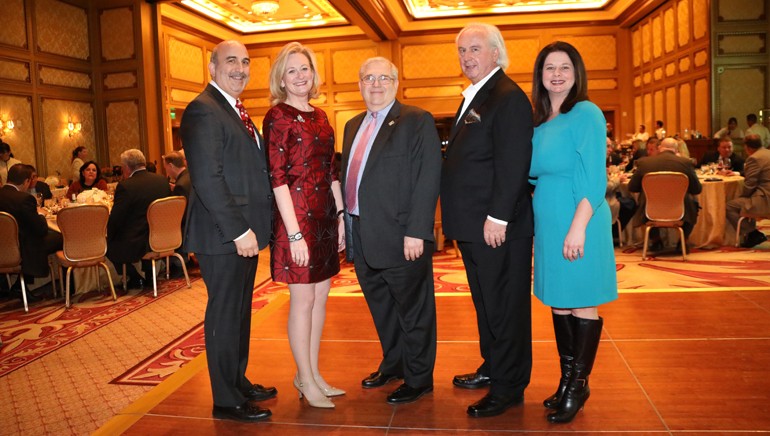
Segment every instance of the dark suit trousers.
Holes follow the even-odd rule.
[[[522,394],[529,383],[532,365],[531,305],[531,262],[532,238],[508,239],[501,247],[493,248],[484,243],[464,242],[459,243],[477,316],[481,354],[484,361],[477,371],[492,378],[490,393],[506,397]]]
[[[202,276],[208,290],[208,302],[205,315],[204,328],[207,359],[214,401],[214,406],[233,407],[243,404],[247,399],[243,394],[251,385],[245,374],[248,362],[252,306],[252,297],[258,257],[246,258],[233,253],[224,255],[197,255]]]
[[[354,264],[357,277],[371,313],[383,349],[383,359],[378,370],[386,374],[403,375],[405,383],[413,387],[420,387],[433,384],[433,373],[436,356],[436,313],[432,266],[433,243],[425,241],[424,254],[417,260],[398,267],[382,269],[376,269],[369,266],[363,257],[358,222],[353,220]]]

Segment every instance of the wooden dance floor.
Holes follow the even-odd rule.
[[[425,435],[540,432],[677,434],[681,433],[770,432],[770,291],[729,290],[716,292],[661,292],[625,293],[601,310],[606,322],[591,382],[592,396],[571,424],[548,424],[541,401],[555,390],[558,379],[558,361],[548,309],[533,298],[533,344],[534,364],[531,383],[525,394],[525,403],[493,418],[470,418],[465,414],[466,407],[484,395],[484,390],[471,391],[452,387],[452,375],[472,371],[480,364],[474,310],[468,294],[437,297],[439,339],[434,392],[409,405],[389,406],[384,399],[399,384],[395,382],[378,389],[362,389],[359,381],[377,368],[381,351],[366,303],[361,295],[330,296],[326,328],[321,350],[321,370],[329,383],[348,392],[345,396],[335,398],[336,410],[313,409],[299,399],[291,383],[295,370],[286,335],[288,296],[282,295],[256,314],[253,324],[249,376],[252,382],[277,386],[278,397],[260,404],[274,412],[269,422],[245,423],[213,419],[211,393],[203,354],[98,430],[97,434],[245,434],[308,435],[331,434],[370,435],[396,434]]]

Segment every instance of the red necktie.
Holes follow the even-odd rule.
[[[346,200],[348,212],[353,212],[357,205],[357,187],[362,163],[368,143],[374,131],[376,124],[376,112],[371,112],[372,117],[369,123],[361,135],[359,140],[356,145],[354,154],[350,163],[346,185]]]
[[[239,110],[240,117],[242,121],[252,137],[257,141],[256,136],[254,130],[254,126],[247,112],[240,99],[237,99],[235,107]],[[257,143],[257,144],[259,148],[259,144]]]

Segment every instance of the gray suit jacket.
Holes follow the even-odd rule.
[[[202,93],[186,107],[182,120],[180,130],[193,188],[189,195],[184,240],[184,251],[212,255],[237,253],[236,247],[232,241],[250,229],[256,234],[260,249],[268,245],[271,232],[272,196],[263,141],[260,136],[261,150],[238,115],[219,91],[209,84]]]
[[[740,197],[748,197],[750,201],[749,205],[744,206],[749,213],[764,214],[770,213],[770,150],[761,148],[747,158],[744,164],[744,189]]]
[[[378,132],[361,176],[358,194],[360,217],[360,235],[364,253],[353,253],[354,257],[362,255],[372,268],[390,268],[410,262],[404,259],[404,235],[433,242],[433,227],[438,196],[441,166],[441,146],[434,120],[430,113],[413,106],[403,105],[396,100]],[[345,125],[342,156],[342,170],[343,190],[347,177],[347,170],[353,140],[367,113],[363,112],[352,119]],[[352,250],[352,239],[348,237],[346,246]]]

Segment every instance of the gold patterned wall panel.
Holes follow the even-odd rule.
[[[666,53],[671,53],[676,48],[677,28],[675,22],[674,7],[670,7],[665,10],[664,15],[664,23],[663,27],[664,33],[664,49]]]
[[[696,40],[707,36],[709,17],[708,0],[693,0],[693,36]]]
[[[104,79],[104,87],[107,89],[114,89],[133,88],[137,86],[137,77],[135,72],[124,72],[122,73],[117,73],[105,74]]]
[[[723,34],[717,35],[717,52],[719,56],[726,55],[766,55],[767,51],[766,42],[766,33],[759,32],[753,33],[745,32],[747,33]]]
[[[679,125],[677,122],[677,108],[676,89],[673,87],[668,87],[665,91],[665,104],[666,108],[665,117],[665,126],[667,131],[667,135],[671,136],[680,131]]]
[[[708,54],[706,50],[702,50],[697,52],[696,52],[693,58],[695,67],[700,67],[705,66],[708,60]]]
[[[732,116],[737,118],[741,127],[745,128],[744,122],[746,114],[755,113],[764,106],[764,97],[768,81],[766,70],[759,67],[737,68],[728,68],[724,67],[721,74],[717,73],[718,102],[716,102],[717,107],[718,121],[722,125],[726,125],[727,119]]]
[[[642,118],[642,101],[641,96],[634,96],[634,112],[635,116],[634,117],[635,121],[634,124],[633,129],[637,129],[638,126],[643,123]]]
[[[633,77],[633,83],[634,87],[638,88],[641,87],[642,83],[642,80],[641,76],[637,75]]]
[[[363,101],[360,92],[356,91],[351,91],[349,92],[338,92],[334,95],[336,103],[347,103],[352,102]]]
[[[650,72],[645,72],[643,75],[643,83],[646,84],[650,84],[652,81],[652,76]]]
[[[690,40],[689,0],[682,0],[677,3],[677,33],[679,46],[685,46]]]
[[[38,47],[41,51],[84,60],[89,58],[88,16],[86,10],[57,0],[35,0],[35,29]]]
[[[592,90],[612,90],[617,89],[617,80],[613,79],[593,79],[595,80],[588,79],[588,87],[589,91]]]
[[[642,58],[643,62],[649,62],[651,59],[651,30],[650,25],[651,24],[647,23],[642,25]]]
[[[83,89],[91,89],[91,79],[90,74],[43,66],[39,67],[39,79],[41,84],[52,85],[74,88]]]
[[[190,103],[200,92],[197,92],[172,88],[170,92],[170,100],[176,102]]]
[[[638,68],[641,64],[642,37],[641,32],[638,28],[632,31],[632,50],[633,66]]]
[[[658,67],[653,70],[653,76],[655,81],[661,80],[663,76],[663,69],[659,67]]]
[[[1,4],[3,9],[0,30],[0,43],[16,47],[26,47],[27,38],[24,0],[2,0]]]
[[[34,144],[35,134],[33,127],[31,109],[31,101],[29,97],[25,97],[5,95],[0,94],[0,118],[4,121],[10,120],[14,122],[15,126],[12,131],[6,133],[1,139],[10,145],[14,156],[22,162],[31,164],[37,167],[36,157]]]
[[[342,144],[344,128],[346,123],[351,119],[366,109],[362,101],[362,108],[357,110],[349,110],[337,111],[334,115],[334,132],[340,132],[335,135],[335,150],[341,152],[342,150]]]
[[[656,120],[661,120],[665,119],[664,114],[664,95],[662,90],[656,90],[653,95],[654,113],[650,120],[650,130],[653,130],[652,125],[654,125],[653,119]]]
[[[709,82],[705,79],[697,79],[695,83],[694,101],[695,105],[695,129],[701,132],[709,132],[710,116],[710,90]]]
[[[327,103],[327,99],[328,97],[326,93],[320,92],[318,96],[315,98],[309,100],[310,104],[317,107],[325,105]]]
[[[125,59],[132,59],[135,55],[135,46],[133,30],[133,10],[130,6],[123,8],[119,8],[102,10],[99,17],[101,50],[103,59],[109,61]]]
[[[424,98],[451,97],[456,97],[462,94],[463,88],[460,86],[440,86],[438,87],[413,87],[404,89],[404,95],[407,99]]]
[[[250,114],[257,111],[249,110],[256,108],[269,108],[270,106],[269,102],[267,98],[246,98],[242,100],[244,107],[248,109]]]
[[[665,66],[665,73],[667,77],[669,77],[673,76],[676,72],[676,64],[672,62],[671,63],[667,63]]]
[[[689,83],[682,83],[679,88],[679,100],[680,104],[679,119],[679,127],[682,133],[686,130],[693,130],[694,127],[692,123],[692,104],[691,87]],[[707,136],[709,132],[704,131],[703,134]]]
[[[712,0],[718,2],[718,16],[719,21],[735,21],[758,20],[765,20],[767,16],[767,4],[765,0]]]
[[[89,150],[89,154],[92,158],[97,156],[94,135],[94,114],[91,104],[84,102],[50,99],[43,98],[42,105],[43,145],[46,151],[47,174],[51,175],[59,173],[64,177],[70,173],[70,167],[73,149],[79,146],[84,146]],[[66,126],[69,118],[74,122],[81,122],[82,130],[69,138]],[[100,165],[105,164],[99,161]]]
[[[127,101],[109,102],[106,107],[106,123],[107,131],[109,160],[111,165],[120,163],[120,154],[127,149],[136,148],[140,148],[140,135],[139,110],[137,100]]]
[[[457,51],[456,47],[454,43],[444,43],[442,44],[431,44],[407,45],[402,48],[402,66],[401,77],[405,79],[439,78],[450,77],[459,77],[462,73],[459,65]]]
[[[333,83],[337,84],[346,83],[355,83],[359,81],[358,74],[361,64],[367,59],[378,55],[376,48],[366,48],[347,50],[335,50],[332,55],[333,77]]]
[[[29,63],[25,62],[19,62],[8,60],[0,60],[0,78],[13,80],[26,82],[30,82]]]
[[[505,44],[509,59],[509,65],[505,72],[512,74],[524,73],[531,74],[533,70],[533,64],[541,47],[539,39],[535,38],[524,38],[520,39],[506,39]],[[456,50],[453,43],[453,54],[452,59],[458,75],[461,74]]]
[[[689,70],[690,66],[690,61],[689,57],[685,57],[680,59],[679,64],[679,69],[681,72],[685,72]]]
[[[183,80],[199,84],[205,84],[204,73],[207,67],[204,63],[203,54],[203,49],[172,37],[168,42],[168,70],[171,78]]]
[[[257,56],[251,58],[250,69],[250,78],[245,90],[264,90],[269,89],[269,72],[272,65],[270,57],[266,56]]]
[[[580,53],[584,61],[587,70],[614,70],[617,66],[617,60],[616,39],[614,35],[598,35],[594,36],[584,36],[578,37],[558,36],[558,39],[572,44]],[[532,64],[534,64],[534,57],[529,61],[530,65],[528,71],[532,71]]]
[[[316,60],[316,64],[317,72],[319,76],[319,85],[322,86],[326,83],[326,52],[316,52],[315,54]]]
[[[663,31],[662,20],[660,16],[657,16],[652,19],[652,32],[653,54],[653,58],[658,58],[662,56],[663,50]]]
[[[643,119],[642,123],[645,124],[649,131],[655,130],[651,127],[654,125],[653,120],[653,114],[652,93],[645,93],[643,96]]]

